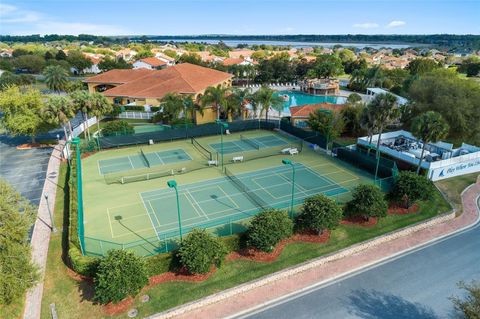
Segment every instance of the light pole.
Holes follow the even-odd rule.
[[[217,119],[216,122],[216,123],[220,125],[221,129],[221,162],[222,172],[224,168],[224,157],[223,140],[223,135],[224,129],[226,129],[228,128],[228,124]]]
[[[46,194],[45,192],[44,197],[46,201],[47,207],[47,208],[49,215],[51,223],[51,227],[50,225],[51,231],[55,233],[57,231],[54,225],[54,222],[50,207],[48,200],[49,197],[47,192]]]
[[[292,184],[291,199],[290,216],[293,221],[294,198],[295,188],[295,168],[294,164],[291,160],[287,159],[283,159],[282,162],[282,164],[286,165],[290,165],[292,168]]]
[[[176,193],[177,212],[178,218],[179,230],[180,238],[181,243],[183,239],[182,232],[182,228],[180,210],[179,196],[178,193],[177,183],[175,180],[166,181],[169,188],[174,188]]]

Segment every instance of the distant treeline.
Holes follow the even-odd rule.
[[[64,40],[69,41],[82,41],[100,43],[124,43],[130,41],[150,41],[167,40],[198,39],[198,43],[204,40],[224,40],[247,41],[283,41],[306,42],[319,42],[348,43],[380,43],[390,44],[394,43],[421,44],[439,48],[471,50],[480,50],[480,35],[461,35],[445,34],[423,35],[366,35],[358,34],[336,35],[229,35],[215,35],[161,36],[98,36],[83,34],[77,36],[52,34],[43,36],[38,35],[20,36],[0,35],[0,41],[5,42],[43,42],[60,41]]]

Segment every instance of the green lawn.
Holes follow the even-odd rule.
[[[381,220],[378,225],[368,228],[351,225],[342,225],[332,232],[331,240],[326,244],[300,243],[288,244],[277,261],[270,263],[260,263],[244,260],[226,262],[213,276],[203,283],[190,283],[174,282],[162,284],[152,288],[147,291],[151,298],[150,302],[143,304],[136,299],[134,307],[138,308],[140,317],[155,313],[261,277],[282,269],[338,250],[368,239],[448,211],[450,207],[440,194],[436,193],[435,198],[429,202],[421,203],[421,210],[419,214],[405,215],[391,215]],[[44,296],[42,302],[42,318],[50,318],[49,304],[55,303],[58,314],[61,318],[100,318],[105,317],[101,308],[91,301],[92,293],[90,285],[77,282],[68,275],[69,271],[62,261],[62,234],[60,231],[52,236],[48,257],[45,281]],[[63,222],[64,195],[63,188],[65,181],[66,166],[62,165],[59,181],[58,195],[55,210],[55,220],[59,229]],[[473,180],[473,178],[461,177],[442,182],[442,190],[446,188],[453,199],[461,190]],[[117,318],[126,318],[125,314]]]
[[[59,318],[102,318],[101,308],[92,304],[91,300],[92,294],[87,285],[78,282],[72,279],[68,274],[73,272],[69,270],[63,261],[64,255],[64,248],[67,243],[66,222],[64,212],[68,207],[68,189],[64,189],[67,169],[67,165],[62,164],[59,175],[55,208],[54,217],[55,224],[58,230],[57,233],[52,234],[49,247],[44,285],[44,293],[42,301],[42,307],[41,318],[51,319],[50,306],[51,303],[55,303],[56,308]]]
[[[435,183],[442,192],[455,207],[459,215],[462,212],[461,199],[460,195],[463,190],[470,185],[476,182],[476,178],[480,175],[477,173],[470,174],[461,176],[441,181]]]

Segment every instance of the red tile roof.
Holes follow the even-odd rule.
[[[236,65],[240,64],[245,61],[243,58],[227,58],[221,63],[225,66],[229,66]]]
[[[88,78],[83,81],[89,83],[98,83],[113,84],[126,83],[146,76],[156,71],[149,69],[144,68],[140,69],[116,69],[94,76]]]
[[[106,83],[125,83],[116,87],[110,89],[104,92],[105,95],[115,97],[126,96],[134,98],[161,98],[166,94],[171,92],[187,94],[194,94],[205,90],[208,86],[217,85],[231,78],[233,75],[231,74],[200,66],[187,63],[183,63],[161,70],[150,70],[146,69],[130,70],[113,70],[96,77],[104,76],[108,81],[110,77],[108,74],[114,71],[127,71],[122,74],[129,78],[128,72],[137,72],[141,70],[146,70],[142,76],[120,82],[120,75],[113,73],[114,82],[103,82]],[[90,82],[99,82],[98,79],[94,81],[90,77]]]
[[[157,58],[153,57],[149,57],[139,60],[150,65],[154,67],[157,67],[166,65],[167,63]]]
[[[302,118],[307,117],[312,113],[319,109],[331,110],[335,112],[338,112],[342,110],[346,106],[343,104],[319,103],[320,104],[310,104],[299,106],[290,107],[290,112],[292,117],[294,118],[298,117]]]

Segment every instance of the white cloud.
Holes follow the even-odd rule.
[[[393,28],[402,26],[406,25],[406,22],[404,21],[398,20],[395,20],[391,21],[388,25],[387,23],[386,28]]]
[[[0,4],[0,18],[2,23],[8,23],[12,24],[17,23],[22,23],[35,22],[40,19],[39,15],[35,12],[31,11],[22,10],[14,6],[6,4]]]
[[[86,23],[73,21],[71,22],[58,21],[57,19],[51,19],[37,12],[24,10],[12,5],[6,4],[0,4],[0,17],[1,23],[10,24],[8,33],[16,35],[43,34],[63,34],[74,35],[83,34],[110,35],[125,34],[128,32],[123,28],[115,25]]]
[[[356,28],[368,29],[377,28],[379,27],[379,24],[375,23],[368,22],[366,23],[361,23],[353,24],[353,27]]]

